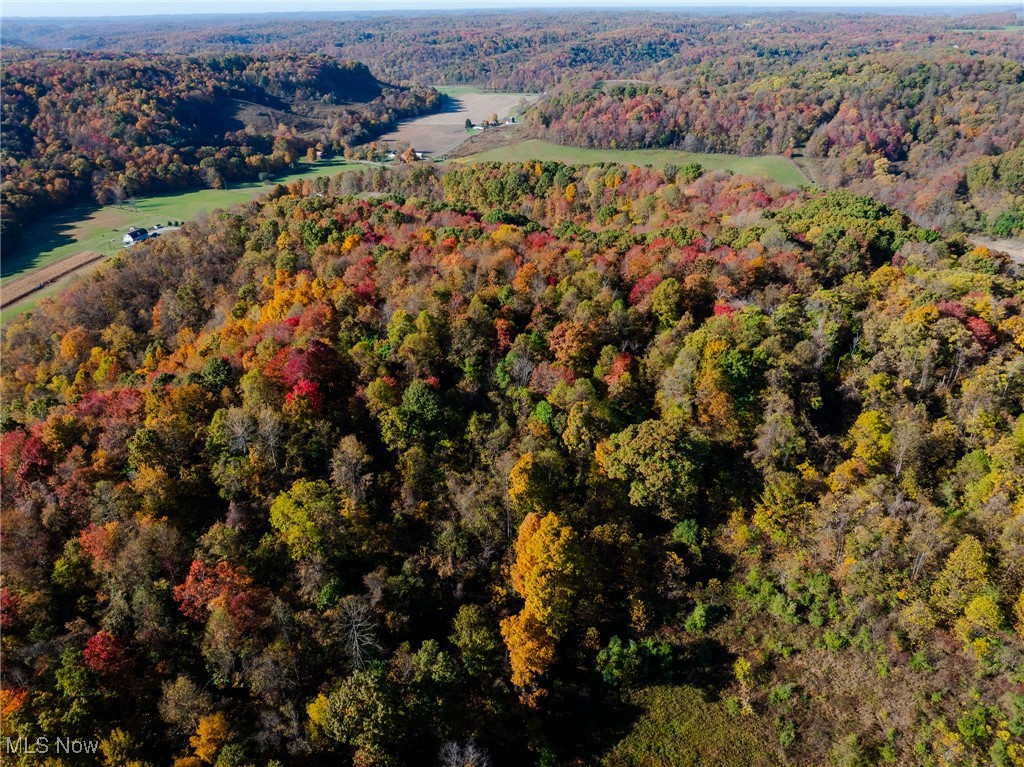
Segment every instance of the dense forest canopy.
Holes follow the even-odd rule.
[[[819,184],[863,191],[911,213],[918,222],[931,226],[959,226],[1005,236],[1024,233],[1024,89],[1024,35],[999,35],[961,46],[939,41],[907,42],[888,51],[862,45],[854,38],[806,38],[803,34],[777,39],[772,47],[758,45],[724,59],[683,56],[662,63],[650,74],[651,82],[614,82],[566,92],[541,102],[531,113],[531,134],[565,144],[619,148],[668,147],[749,155],[798,153],[809,159],[809,171]]]
[[[978,241],[1024,234],[1024,43],[1019,13],[954,16],[868,14],[517,11],[463,14],[337,14],[72,21],[4,20],[0,163],[3,248],[59,207],[260,178],[339,152],[366,163],[333,177],[275,185],[260,199],[209,214],[117,254],[69,288],[5,319],[0,334],[0,760],[18,767],[240,767],[799,766],[1024,767],[1024,267]],[[391,166],[370,142],[403,119],[445,109],[444,85],[538,94],[519,124],[491,124],[459,149],[533,139],[586,147],[790,156],[815,184],[803,189],[707,169],[693,156],[669,165],[420,162],[412,146]],[[89,753],[32,755],[28,745],[70,737],[96,743]]]
[[[3,64],[0,166],[2,173],[2,234],[6,244],[30,221],[49,210],[84,199],[110,204],[137,195],[204,185],[219,189],[225,182],[265,178],[290,167],[311,147],[335,147],[362,142],[393,126],[398,119],[437,109],[442,99],[434,89],[394,87],[378,81],[364,65],[317,54],[264,57],[237,54],[203,57],[62,53],[5,50]],[[274,130],[257,130],[232,116],[240,103],[250,103],[277,113],[284,121]]]
[[[1016,37],[1000,29],[1020,23],[1017,14],[1007,12],[978,15],[886,15],[875,13],[813,14],[781,11],[767,16],[754,14],[608,10],[603,12],[562,10],[542,12],[515,11],[463,14],[338,14],[204,17],[142,20],[80,19],[72,21],[16,19],[5,21],[5,45],[14,47],[184,54],[259,52],[317,52],[367,63],[377,75],[392,82],[414,82],[424,86],[460,83],[507,91],[539,91],[554,88],[565,80],[636,75],[664,66],[760,52],[762,59],[781,56],[793,59],[819,51],[823,44],[837,46],[836,56],[899,49],[908,44],[981,45],[987,52],[1007,55],[1020,48]]]
[[[138,246],[98,274],[3,330],[4,736],[35,738],[74,730],[102,738],[96,765],[296,765],[639,764],[643,754],[730,753],[730,764],[1016,765],[1024,758],[1024,565],[1024,285],[1020,267],[959,237],[945,237],[874,200],[844,192],[802,192],[698,168],[574,167],[553,163],[455,167],[418,163],[278,187],[269,197],[185,226],[179,234]],[[687,741],[676,730],[702,706],[722,714]]]

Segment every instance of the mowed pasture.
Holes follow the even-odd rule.
[[[539,98],[539,94],[515,93],[483,93],[464,88],[442,89],[448,98],[442,110],[432,114],[404,121],[394,130],[382,135],[378,140],[398,144],[406,144],[429,157],[438,157],[448,153],[476,132],[465,130],[465,122],[468,118],[475,124],[479,124],[495,113],[500,121],[509,116],[520,115],[524,100],[527,104]]]
[[[36,301],[65,287],[74,279],[98,265],[94,257],[82,260],[80,254],[88,252],[109,256],[122,250],[122,236],[132,226],[148,228],[171,221],[187,221],[214,210],[246,202],[272,189],[274,185],[323,176],[366,166],[333,159],[310,164],[303,163],[298,170],[267,183],[232,184],[228,189],[206,189],[137,199],[135,206],[102,206],[82,204],[43,217],[33,226],[24,231],[17,246],[5,251],[0,262],[0,297],[4,306],[0,318],[7,319],[11,314],[29,309]],[[60,268],[61,278],[51,283],[52,266],[81,265],[73,270]],[[24,290],[28,282],[41,289]]]
[[[749,157],[729,154],[695,153],[666,149],[621,150],[584,148],[564,146],[541,140],[530,139],[515,142],[475,154],[451,160],[458,163],[496,162],[558,161],[569,164],[593,164],[606,162],[662,168],[669,164],[683,165],[694,162],[700,163],[706,170],[718,170],[771,179],[788,186],[803,186],[811,183],[791,159],[780,156]]]

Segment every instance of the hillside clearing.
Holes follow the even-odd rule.
[[[1006,238],[999,239],[990,237],[980,236],[975,236],[970,239],[976,244],[984,246],[992,250],[1003,252],[1007,254],[1012,260],[1018,263],[1024,264],[1024,241]]]
[[[705,169],[728,171],[740,174],[772,179],[782,184],[794,186],[807,185],[811,183],[791,159],[780,156],[751,157],[723,154],[695,153],[665,149],[622,150],[596,149],[564,146],[541,140],[528,139],[453,160],[460,163],[493,162],[558,161],[571,164],[590,164],[608,162],[636,165],[651,165],[660,169],[669,164],[681,165],[698,161]]]
[[[604,767],[775,767],[781,764],[774,752],[765,742],[765,723],[758,717],[744,719],[730,715],[724,702],[707,700],[699,690],[686,686],[658,686],[638,690],[631,694],[630,701],[639,713],[621,740],[612,747],[599,762]]]

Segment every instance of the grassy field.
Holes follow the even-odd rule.
[[[773,179],[783,184],[797,186],[811,183],[791,160],[782,156],[748,157],[724,154],[693,153],[664,149],[624,150],[596,149],[563,146],[544,141],[531,139],[512,143],[501,147],[454,160],[452,162],[523,162],[532,160],[555,161],[578,164],[605,162],[639,165],[650,165],[661,168],[670,163],[680,165],[698,161],[705,169],[729,171],[741,174]]]
[[[60,260],[83,250],[112,253],[120,248],[122,235],[132,226],[150,227],[156,224],[193,219],[202,213],[247,201],[271,189],[274,184],[333,174],[344,170],[362,167],[337,159],[305,165],[301,170],[280,177],[273,182],[236,184],[225,190],[208,189],[156,196],[138,200],[135,208],[81,204],[44,217],[23,233],[19,246],[4,253],[0,266],[0,281],[4,282]]]
[[[730,715],[722,701],[707,701],[699,690],[686,686],[660,686],[639,690],[631,696],[631,704],[642,712],[632,723],[625,735],[600,760],[601,767],[777,767],[781,764],[773,753],[775,749],[765,744],[765,723],[754,717],[746,718]]]
[[[454,97],[466,95],[471,95],[489,93],[489,91],[473,86],[435,86],[437,91],[446,95]]]

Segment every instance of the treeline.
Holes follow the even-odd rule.
[[[877,202],[845,192],[801,193],[722,173],[546,163],[451,168],[422,163],[295,184],[121,255],[104,271],[5,326],[2,350],[3,738],[96,733],[100,764],[219,764],[595,764],[637,716],[675,723],[681,714],[624,706],[632,692],[657,684],[662,697],[696,684],[726,702],[736,732],[753,733],[758,744],[742,763],[962,765],[1014,764],[1024,749],[1024,698],[1013,691],[1024,650],[1024,545],[1019,526],[1024,493],[1024,289],[1019,268],[958,238],[946,239]],[[676,727],[645,729],[645,747],[670,753],[681,746]]]
[[[383,15],[321,14],[309,18],[264,16],[121,21],[77,19],[73,22],[8,20],[6,46],[131,52],[140,50],[175,54],[317,52],[367,63],[379,77],[395,82],[411,82],[429,86],[462,83],[508,91],[546,91],[575,78],[643,77],[685,63],[717,62],[708,72],[730,70],[749,55],[763,60],[781,59],[792,62],[825,49],[838,58],[929,43],[975,49],[994,55],[1010,55],[1019,50],[1019,36],[1001,29],[1020,22],[1016,13],[995,13],[973,16],[791,13],[769,19],[752,14],[716,14],[639,11],[578,12],[563,10],[556,12],[509,11],[496,13]]]
[[[101,54],[5,52],[2,96],[0,167],[2,171],[2,236],[6,245],[30,221],[53,208],[90,198],[104,204],[140,194],[205,185],[216,188],[227,182],[269,177],[292,166],[310,146],[337,150],[372,137],[393,126],[398,119],[438,108],[441,96],[434,90],[397,88],[378,82],[363,64],[341,62],[323,55],[283,55],[270,58],[236,55],[216,57],[132,56]],[[321,129],[299,133],[287,124],[272,132],[256,132],[231,116],[234,98],[316,119]]]
[[[843,38],[825,48],[799,57],[764,57],[756,52],[720,70],[709,71],[703,61],[660,68],[659,79],[678,85],[613,85],[566,93],[540,102],[529,114],[532,135],[567,144],[612,148],[674,147],[696,152],[727,152],[747,155],[803,153],[811,162],[811,173],[819,183],[869,193],[912,214],[919,222],[931,226],[958,226],[1007,234],[1024,232],[1024,186],[1018,169],[1002,175],[1002,182],[978,169],[998,165],[1020,167],[1024,125],[1016,116],[1024,111],[1024,46],[1011,57],[982,54],[945,45],[907,46],[899,51],[836,56]],[[986,194],[978,194],[981,176]]]

